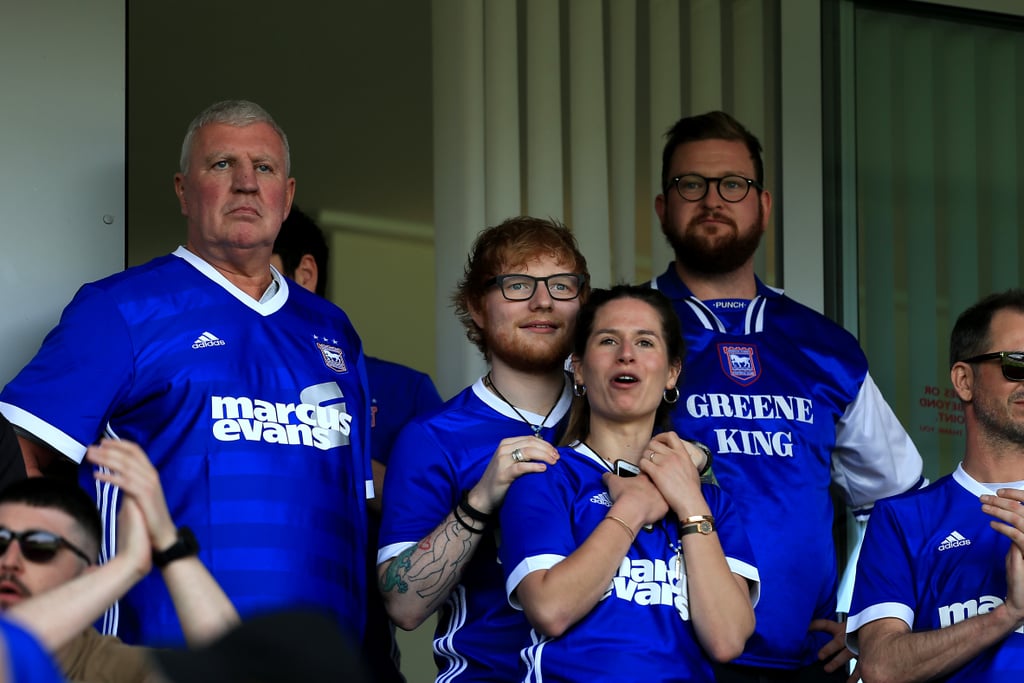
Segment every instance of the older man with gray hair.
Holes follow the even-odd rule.
[[[81,463],[88,446],[103,435],[136,441],[146,449],[162,480],[171,514],[183,525],[174,544],[160,550],[172,558],[197,551],[242,614],[314,604],[330,611],[355,639],[360,637],[365,616],[366,497],[372,493],[368,443],[370,411],[361,342],[344,312],[331,303],[289,283],[270,265],[274,240],[291,206],[295,188],[286,135],[265,110],[249,101],[217,102],[196,117],[188,129],[174,186],[187,226],[186,244],[173,253],[82,287],[34,358],[0,394],[0,410],[18,430],[27,474],[40,475],[62,462]],[[182,640],[172,603],[160,582],[147,576],[109,616],[105,630],[129,642],[172,644]],[[113,552],[118,490],[105,481],[93,486],[91,471],[80,474],[94,492],[104,520],[103,558]]]

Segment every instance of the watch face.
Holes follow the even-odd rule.
[[[706,521],[701,521],[698,525],[698,532],[705,535],[711,534],[714,529],[713,525],[710,521],[704,520]]]

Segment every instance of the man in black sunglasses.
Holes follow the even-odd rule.
[[[954,472],[922,490],[878,503],[869,523],[860,558],[848,629],[850,647],[859,649],[866,680],[904,680],[911,673],[915,680],[988,681],[1021,680],[1024,675],[1024,290],[1016,289],[989,296],[959,315],[950,342],[951,381],[963,405],[966,445],[963,461]]]
[[[97,566],[101,540],[100,517],[94,503],[78,485],[55,477],[27,478],[0,491],[0,609],[36,630],[44,645],[53,652],[64,674],[72,680],[144,681],[151,671],[146,648],[125,645],[113,636],[102,636],[90,626],[100,614],[158,566],[189,644],[205,644],[239,622],[237,613],[225,594],[197,557],[198,546],[187,541],[191,532],[175,527],[168,511],[157,474],[144,452],[132,442],[106,440],[88,449],[87,459],[101,468],[95,478],[118,485],[121,505],[117,554],[105,564]]]

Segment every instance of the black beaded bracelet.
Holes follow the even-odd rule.
[[[481,522],[486,524],[492,522],[496,516],[493,513],[489,514],[480,511],[471,506],[468,500],[469,490],[464,490],[458,506],[466,515],[475,521]]]
[[[452,511],[457,522],[464,528],[472,534],[483,534],[486,529],[479,529],[470,525],[465,519],[463,519],[459,512],[459,508],[458,506]]]

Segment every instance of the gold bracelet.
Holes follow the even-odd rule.
[[[629,535],[631,543],[635,540],[635,534],[632,530],[630,526],[623,520],[613,515],[608,515],[603,519],[612,520],[620,524],[625,531]]]

